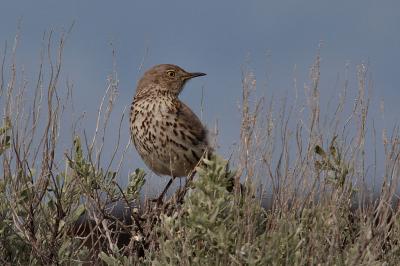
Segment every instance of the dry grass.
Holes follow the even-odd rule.
[[[397,125],[390,135],[382,128],[382,141],[376,141],[379,130],[375,129],[368,117],[370,84],[366,65],[360,64],[357,70],[358,88],[349,88],[349,82],[345,80],[337,102],[332,102],[329,109],[321,108],[320,89],[320,56],[318,52],[310,71],[309,83],[304,86],[304,95],[295,87],[295,96],[281,99],[256,97],[256,77],[248,66],[242,69],[242,86],[240,144],[229,163],[236,168],[231,170],[222,158],[214,158],[198,168],[198,175],[190,186],[178,192],[162,206],[140,201],[139,193],[145,179],[144,171],[138,170],[130,175],[128,187],[122,188],[117,183],[128,146],[120,137],[121,123],[126,123],[124,116],[118,121],[120,125],[113,150],[104,149],[107,134],[119,84],[114,71],[110,76],[107,88],[99,107],[96,126],[92,135],[88,135],[88,129],[78,130],[77,125],[81,117],[71,117],[73,85],[68,82],[66,86],[60,85],[63,50],[67,33],[61,35],[56,45],[52,33],[44,36],[36,86],[29,85],[16,63],[18,36],[8,58],[5,49],[2,55],[0,98],[3,114],[0,136],[1,171],[0,186],[0,260],[4,265],[19,264],[159,264],[174,264],[287,265],[334,264],[347,265],[396,264],[399,256],[400,222],[397,201],[399,170],[399,134]],[[384,178],[378,194],[372,195],[369,178]],[[367,151],[376,150],[376,145],[383,145],[384,158],[377,159],[376,151],[371,165]],[[71,138],[70,148],[65,151],[58,140]],[[236,179],[234,192],[228,189],[231,176]],[[111,161],[104,164],[102,159],[106,151]],[[382,174],[370,169],[383,168]]]

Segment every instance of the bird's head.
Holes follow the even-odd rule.
[[[197,72],[187,72],[178,66],[170,64],[161,64],[153,67],[146,71],[141,79],[139,80],[137,88],[136,95],[146,95],[159,92],[165,92],[175,96],[178,96],[181,91],[182,91],[185,84],[188,80],[197,77],[206,75],[205,73]]]

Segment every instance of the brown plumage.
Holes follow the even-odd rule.
[[[175,65],[167,64],[163,64],[154,66],[145,73],[138,83],[135,95],[131,106],[130,123],[131,138],[139,154],[148,167],[158,175],[168,175],[172,177],[180,177],[188,175],[191,172],[205,152],[209,148],[207,138],[207,132],[197,116],[191,111],[189,107],[179,100],[178,96],[189,79],[205,75],[204,73],[190,73]],[[165,191],[159,196],[163,197]]]

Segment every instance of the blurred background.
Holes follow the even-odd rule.
[[[338,97],[344,81],[348,78],[350,90],[357,91],[357,65],[366,64],[372,84],[370,113],[376,127],[392,129],[399,120],[400,108],[399,102],[400,52],[400,2],[363,0],[353,1],[322,1],[318,0],[296,1],[208,1],[82,1],[78,0],[62,1],[41,0],[33,1],[5,1],[1,3],[0,18],[0,55],[3,56],[6,45],[8,59],[19,27],[19,41],[16,54],[17,66],[25,74],[21,80],[28,83],[27,88],[35,87],[44,33],[53,30],[55,43],[60,33],[65,32],[74,24],[65,45],[62,74],[59,90],[66,90],[66,81],[73,83],[74,90],[73,99],[76,115],[86,113],[79,126],[89,134],[93,134],[98,107],[107,86],[107,79],[113,71],[113,50],[115,50],[115,64],[119,82],[116,102],[111,121],[112,128],[117,128],[122,114],[131,101],[137,81],[146,69],[156,64],[165,63],[177,64],[187,70],[206,72],[207,76],[193,80],[186,87],[181,97],[202,119],[212,133],[218,128],[217,140],[219,152],[227,158],[232,154],[239,140],[241,115],[239,110],[242,93],[242,69],[252,69],[257,81],[257,95],[272,99],[294,94],[295,86],[302,95],[304,83],[309,83],[309,70],[320,48],[321,58],[321,102],[326,102],[333,97]],[[130,146],[122,167],[120,182],[124,185],[125,177],[137,167],[146,168],[134,149]],[[120,137],[124,146],[129,141],[128,118],[125,114]],[[166,177],[161,179],[149,172],[147,189],[152,190],[153,185],[168,181]],[[62,149],[70,149],[72,140],[70,136],[61,136]],[[115,144],[116,132],[109,132],[106,143],[111,149]],[[381,107],[384,100],[384,115]],[[350,108],[353,100],[350,95]]]

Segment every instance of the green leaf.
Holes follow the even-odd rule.
[[[130,174],[129,178],[129,182],[126,191],[126,193],[129,198],[137,198],[141,189],[145,183],[145,176],[146,174],[143,169],[139,169],[139,168],[135,170],[134,173]]]
[[[63,257],[63,256],[66,252],[68,248],[70,248],[72,244],[70,240],[69,239],[65,239],[58,251],[58,255],[59,257]]]
[[[81,215],[85,212],[85,206],[82,204],[80,204],[74,211],[71,216],[71,222],[74,222],[78,220]]]
[[[107,265],[122,265],[119,260],[115,258],[112,256],[107,255],[106,253],[102,251],[103,252],[99,253],[99,258],[104,261]]]

